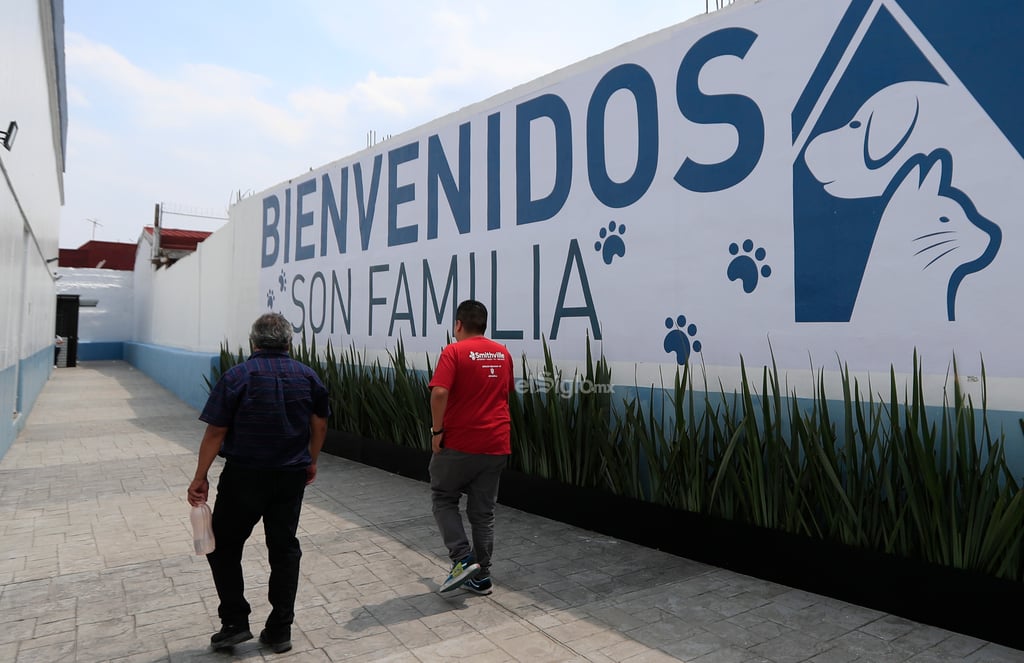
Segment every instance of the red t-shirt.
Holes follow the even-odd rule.
[[[470,453],[499,455],[510,454],[510,417],[508,399],[514,385],[513,364],[510,353],[506,347],[483,336],[475,336],[447,345],[439,357],[430,387],[443,387],[449,390],[449,397],[443,419],[444,436],[443,443],[445,448]]]

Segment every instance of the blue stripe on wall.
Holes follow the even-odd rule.
[[[120,360],[124,359],[124,342],[84,342],[77,345],[77,361]]]
[[[219,354],[195,352],[161,346],[126,341],[124,345],[124,359],[195,409],[201,411],[207,400],[208,390],[204,377],[212,379],[212,369],[219,364]]]
[[[16,367],[11,366],[0,371],[0,403],[3,407],[0,418],[0,458],[2,458],[13,442],[16,437],[16,422],[9,414],[13,412],[16,402],[17,387],[16,382]]]
[[[0,414],[0,459],[4,456],[17,437],[53,369],[53,349],[50,345],[32,356],[21,360],[19,370],[12,366],[0,371],[0,401],[7,412]],[[18,376],[20,370],[20,390],[21,400],[19,417],[11,416],[19,406],[18,401],[19,389]]]
[[[22,419],[31,411],[38,397],[50,376],[53,369],[54,350],[52,346],[48,346],[30,357],[21,360],[21,409],[23,414]]]

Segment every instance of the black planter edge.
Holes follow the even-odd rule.
[[[679,510],[597,490],[576,487],[506,469],[502,477],[498,501],[502,505],[704,563],[1004,645],[1024,650],[1024,634],[1014,609],[1024,598],[1024,584],[978,574]],[[322,451],[414,479],[427,482],[430,452],[336,431],[329,431]]]
[[[538,515],[690,559],[990,641],[1018,649],[1024,649],[1024,635],[1014,610],[1006,606],[1019,606],[1024,598],[1024,584],[950,568],[666,507],[591,489],[583,489],[509,470],[503,474],[499,502]]]
[[[338,456],[409,478],[421,481],[429,481],[428,466],[431,452],[398,445],[391,442],[371,439],[345,432],[329,430],[326,437],[322,452]]]

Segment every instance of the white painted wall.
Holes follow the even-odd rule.
[[[0,370],[52,343],[55,305],[55,289],[47,259],[57,257],[60,206],[62,202],[62,160],[55,79],[51,71],[54,61],[49,1],[15,0],[4,4],[3,19],[0,23],[0,93],[0,131],[6,131],[11,120],[20,126],[11,152],[0,148],[0,258],[0,311],[4,311],[5,324],[0,325]]]
[[[153,320],[152,294],[154,285],[154,271],[150,262],[152,248],[150,243],[143,236],[138,243],[134,266],[134,318],[132,332],[125,340],[132,340],[144,342],[150,342]]]
[[[134,273],[129,271],[89,268],[77,268],[59,267],[57,271],[61,278],[57,283],[57,295],[79,295],[80,302],[96,301],[96,306],[83,305],[79,307],[78,343],[101,342],[121,342],[132,338],[135,314]]]
[[[233,233],[231,259],[231,278],[233,285],[230,300],[226,303],[231,315],[226,322],[225,329],[232,348],[248,348],[248,335],[253,320],[265,311],[265,295],[260,290],[259,280],[260,276],[259,261],[260,242],[259,219],[260,200],[255,195],[240,201],[230,209],[230,225]]]
[[[19,354],[13,344],[17,343],[21,304],[20,286],[23,264],[23,227],[18,221],[18,211],[11,192],[5,181],[0,184],[0,310],[5,313],[0,320],[0,369],[8,368],[17,362]],[[6,155],[0,154],[0,163]]]
[[[251,323],[262,311],[256,296],[259,274],[259,232],[252,225],[255,198],[243,199],[231,209],[231,221],[198,245],[197,251],[172,265],[155,270],[149,261],[151,246],[145,237],[140,241],[135,266],[135,315],[133,340],[192,351],[216,353],[226,341],[232,349],[248,347],[248,334]]]
[[[56,296],[54,283],[44,260],[30,252],[25,287],[25,308],[22,327],[21,352],[22,357],[29,357],[53,344],[55,333]]]
[[[0,25],[0,131],[7,131],[10,121],[16,121],[19,128],[11,151],[0,148],[0,339],[0,457],[5,452],[52,369],[52,356],[47,354],[54,340],[56,292],[50,259],[58,256],[59,211],[63,202],[63,177],[64,161],[60,113],[62,81],[55,53],[53,7],[62,15],[62,2],[47,0],[5,0]],[[63,34],[61,18],[56,29]]]
[[[155,319],[161,321],[152,329],[152,342],[161,345],[191,350],[198,349],[198,335],[200,302],[203,297],[199,280],[199,255],[193,254],[180,260],[169,268],[162,268],[156,271],[151,303]]]
[[[9,0],[4,3],[3,19],[0,23],[0,83],[0,130],[6,131],[10,120],[17,121],[19,127],[14,148],[9,152],[0,148],[0,160],[16,193],[24,218],[19,220],[17,210],[3,216],[4,225],[11,223],[20,226],[23,219],[30,224],[39,252],[47,258],[56,257],[59,227],[59,214],[63,199],[62,161],[59,126],[55,82],[51,69],[53,65],[53,40],[49,25],[50,0]]]

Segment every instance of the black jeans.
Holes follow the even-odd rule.
[[[248,625],[251,607],[244,597],[244,585],[241,561],[243,546],[262,516],[271,572],[269,580],[268,595],[272,610],[265,623],[268,630],[281,632],[289,629],[294,619],[294,604],[298,584],[301,549],[296,534],[307,475],[305,469],[260,470],[244,468],[228,462],[221,473],[212,520],[216,548],[207,556],[220,601],[218,613],[223,625]]]

